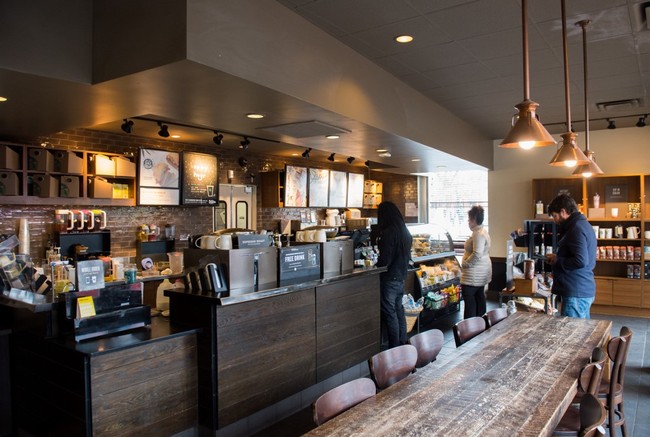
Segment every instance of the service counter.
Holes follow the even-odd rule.
[[[249,289],[233,290],[224,295],[208,292],[194,293],[184,290],[172,289],[165,292],[170,299],[170,317],[174,325],[200,328],[197,347],[199,394],[199,423],[204,427],[215,430],[235,422],[291,396],[368,359],[380,350],[380,302],[379,275],[385,268],[356,269],[351,273],[291,284],[261,287],[256,290]]]

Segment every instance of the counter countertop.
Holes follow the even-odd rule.
[[[378,274],[386,271],[386,267],[367,267],[354,270],[348,273],[332,275],[329,275],[322,279],[317,279],[305,281],[303,280],[286,283],[277,283],[263,284],[256,288],[251,287],[232,290],[223,293],[203,292],[197,293],[183,289],[171,289],[165,290],[165,296],[181,295],[213,303],[224,306],[249,301],[262,299],[293,292],[307,288],[320,286],[362,276]]]
[[[90,356],[94,356],[140,346],[146,345],[146,344],[179,336],[192,334],[199,331],[198,329],[191,329],[171,325],[168,318],[158,317],[153,317],[149,326],[138,328],[109,336],[85,340],[76,343],[73,337],[69,335],[45,340],[62,347],[73,350],[78,353]]]

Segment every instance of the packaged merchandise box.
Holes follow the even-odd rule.
[[[110,159],[114,162],[114,172],[116,177],[135,177],[136,170],[135,169],[135,163],[125,158],[117,156]]]
[[[46,198],[59,197],[59,181],[57,178],[50,175],[36,175],[32,177],[33,183],[33,195],[41,197]]]
[[[48,172],[54,171],[54,166],[53,155],[49,150],[32,148],[28,152],[28,170],[34,170]]]
[[[89,179],[88,186],[88,197],[95,198],[113,198],[113,187],[111,183],[102,178],[98,177],[93,178]]]
[[[16,170],[20,170],[20,156],[15,150],[10,147],[5,145],[5,146],[0,147],[0,168],[5,169]]]
[[[114,177],[115,175],[115,162],[105,155],[98,154],[91,157],[91,163],[94,163],[89,171],[91,173],[98,175]]]
[[[60,186],[60,197],[75,198],[80,196],[80,176],[62,176]]]
[[[19,181],[18,177],[15,173],[7,172],[0,172],[0,196],[17,196],[19,193]]]
[[[514,280],[515,293],[519,295],[524,294],[534,295],[537,291],[537,278],[532,279],[516,278]]]
[[[54,171],[63,173],[82,174],[83,172],[83,159],[73,152],[67,151],[54,151]]]

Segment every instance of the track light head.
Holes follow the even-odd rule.
[[[308,158],[310,157],[310,153],[312,150],[312,148],[309,148],[307,149],[300,155],[304,158]]]
[[[647,115],[642,115],[644,116],[639,117],[639,119],[637,123],[636,124],[637,127],[645,127],[646,125],[646,119]]]
[[[240,140],[240,144],[239,148],[245,150],[247,150],[250,144],[250,142],[247,137],[243,137],[245,138],[241,141]]]
[[[168,126],[162,123],[163,122],[158,122],[159,130],[158,135],[164,138],[166,138],[170,136],[168,129]]]
[[[217,131],[214,131],[215,135],[213,138],[213,142],[217,145],[222,145],[223,139],[223,134],[221,134]]]
[[[354,162],[355,158],[351,156],[347,158],[347,162],[350,164],[352,164]]]
[[[335,153],[333,153],[326,159],[332,162],[334,162],[335,158],[333,157],[335,157]]]
[[[364,165],[369,168],[370,168],[370,161],[368,160],[366,161],[365,161]]]
[[[124,119],[124,123],[121,126],[121,130],[126,133],[130,135],[133,131],[134,122],[131,120]]]
[[[246,158],[242,157],[241,156],[238,160],[238,164],[243,168],[247,166],[248,164],[248,160]]]
[[[607,119],[608,123],[607,129],[616,129],[616,127],[615,120],[611,119]]]

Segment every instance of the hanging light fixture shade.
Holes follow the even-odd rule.
[[[556,142],[540,122],[536,113],[539,104],[530,99],[529,69],[528,33],[527,20],[527,0],[522,0],[522,31],[523,53],[523,70],[524,100],[515,106],[518,112],[512,119],[512,128],[501,143],[499,147],[510,148],[517,148],[530,149],[534,147],[541,147],[556,144]]]
[[[595,153],[589,149],[589,112],[588,89],[588,72],[586,34],[586,27],[590,22],[590,20],[582,20],[575,24],[582,28],[583,50],[583,62],[584,84],[584,98],[585,120],[585,148],[584,153],[590,162],[582,165],[578,165],[574,171],[573,175],[581,176],[585,178],[589,178],[593,175],[599,175],[604,173],[595,161]]]
[[[549,163],[552,166],[560,166],[573,167],[580,165],[588,164],[589,160],[585,155],[577,146],[575,140],[577,136],[571,129],[570,97],[569,82],[568,53],[568,48],[566,26],[566,19],[565,0],[561,0],[562,14],[562,32],[564,63],[564,78],[566,117],[566,124],[568,131],[562,135],[563,143]]]
[[[563,143],[549,163],[552,166],[557,166],[574,167],[579,164],[581,165],[588,164],[589,160],[581,150],[577,146],[575,141],[577,136],[574,132],[569,131],[561,135],[563,139]]]

